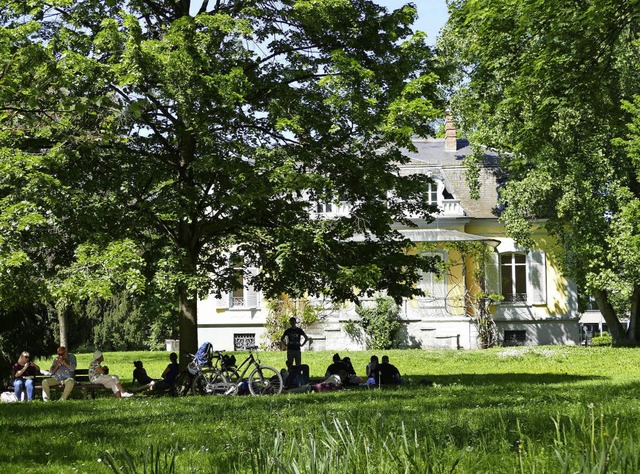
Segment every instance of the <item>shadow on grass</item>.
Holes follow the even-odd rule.
[[[352,387],[346,390],[334,392],[343,400],[357,403],[364,398],[369,401],[373,398],[379,399],[380,403],[388,404],[392,409],[406,400],[412,400],[418,397],[423,407],[458,409],[473,407],[501,406],[505,408],[536,404],[545,404],[556,405],[566,402],[587,404],[596,401],[631,396],[640,390],[640,382],[624,384],[611,384],[609,377],[550,373],[542,374],[511,373],[509,374],[460,374],[429,376],[411,376],[408,384],[370,388],[364,387]],[[315,394],[306,401],[313,403],[325,394]],[[421,383],[426,380],[433,382],[433,386]]]
[[[483,374],[479,373],[469,374],[460,373],[451,375],[415,376],[409,377],[412,383],[417,383],[421,380],[430,380],[443,386],[447,385],[484,386],[482,385],[500,386],[517,384],[518,385],[562,384],[569,383],[583,382],[590,380],[600,380],[604,381],[609,379],[608,377],[589,375],[578,375],[551,373],[538,373],[534,374],[526,373],[493,373]]]

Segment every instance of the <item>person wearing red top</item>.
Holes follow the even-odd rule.
[[[31,362],[29,353],[25,351],[21,353],[21,354],[17,362],[13,365],[12,369],[14,378],[13,387],[14,385],[14,394],[19,401],[33,400],[34,392],[34,377],[39,373],[40,369],[34,362]],[[26,388],[26,400],[21,397]]]

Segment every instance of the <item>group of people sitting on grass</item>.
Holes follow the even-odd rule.
[[[403,383],[401,376],[397,368],[389,362],[389,357],[384,355],[381,363],[376,355],[371,356],[370,361],[366,368],[366,378],[358,377],[349,357],[342,358],[336,352],[333,356],[332,363],[326,368],[324,379],[314,381],[309,379],[309,369],[307,365],[293,365],[293,360],[287,360],[287,368],[281,370],[281,374],[285,388],[291,392],[297,392],[312,391],[321,392],[337,390],[349,386],[372,386],[391,385]]]
[[[171,388],[178,377],[180,372],[177,353],[173,352],[169,355],[170,362],[161,375],[161,379],[153,379],[148,376],[142,361],[134,361],[133,382],[137,381],[140,386],[136,391],[140,391],[144,390],[151,391],[162,391]]]

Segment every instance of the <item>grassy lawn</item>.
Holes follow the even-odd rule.
[[[548,347],[540,348],[503,348],[484,351],[386,351],[410,384],[384,390],[361,388],[329,393],[294,394],[269,397],[153,397],[140,394],[129,400],[115,400],[106,392],[97,400],[0,405],[0,464],[5,472],[52,473],[84,472],[110,473],[109,458],[125,469],[121,472],[250,472],[367,473],[420,472],[553,473],[568,472],[640,472],[640,397],[640,350],[631,349]],[[168,353],[105,353],[105,364],[128,385],[135,360],[141,359],[151,377],[158,377],[168,362]],[[332,356],[332,352],[303,353],[303,362],[309,363],[312,377],[321,377]],[[341,352],[350,356],[357,371],[362,372],[372,352]],[[261,352],[262,362],[279,368],[283,365],[284,353]],[[90,354],[78,354],[79,367],[88,366]],[[424,378],[435,382],[434,387],[418,383]],[[146,455],[148,471],[142,469]],[[50,361],[37,361],[44,368]]]

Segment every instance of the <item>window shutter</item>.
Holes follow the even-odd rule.
[[[446,275],[439,275],[433,274],[433,295],[439,303],[439,305],[445,306],[446,292]]]
[[[490,252],[485,260],[485,291],[489,294],[502,294],[499,265],[499,254],[495,252]]]
[[[447,296],[447,279],[446,275],[436,276],[434,273],[433,278],[433,295],[439,300],[445,301],[444,300]]]
[[[230,297],[229,293],[225,292],[221,293],[221,298],[216,298],[216,308],[229,308],[229,301]]]
[[[546,304],[546,267],[545,262],[546,260],[545,253],[541,251],[532,251],[527,254],[527,265],[528,269],[527,284],[527,304]]]
[[[445,306],[445,300],[447,296],[447,279],[446,274],[442,275],[438,275],[435,273],[427,273],[421,272],[422,278],[419,286],[425,293],[428,299],[435,300],[435,306]],[[443,251],[436,252],[425,252],[426,255],[440,257],[444,262],[447,258],[447,254]]]
[[[433,297],[432,291],[432,287],[433,273],[420,271],[421,278],[417,286],[424,291],[426,297]]]
[[[245,287],[245,306],[252,309],[254,308],[258,308],[258,293],[252,285],[248,283]],[[246,269],[250,275],[247,279],[249,282],[253,276],[257,275],[259,269],[255,268]]]

